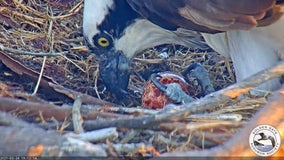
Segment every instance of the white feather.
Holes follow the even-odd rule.
[[[83,21],[83,33],[85,38],[87,38],[90,43],[91,44],[93,36],[100,32],[97,27],[98,25],[102,23],[105,17],[108,14],[110,7],[111,9],[115,1],[111,0],[84,0],[84,4]]]
[[[115,39],[114,42],[116,50],[120,50],[124,52],[125,55],[129,58],[133,57],[135,54],[140,52],[146,49],[154,47],[163,44],[177,44],[190,47],[196,48],[199,44],[197,44],[201,42],[200,37],[196,32],[192,31],[188,31],[185,33],[179,30],[177,32],[173,32],[162,28],[156,25],[145,19],[137,19],[135,22],[128,26],[127,27],[124,32],[123,36],[118,39]],[[197,40],[192,40],[195,38]]]
[[[284,57],[284,16],[279,21],[269,26],[263,27],[259,27],[248,31],[240,30],[229,31],[224,33],[215,34],[203,34],[206,41],[213,49],[222,54],[231,58],[233,62],[236,73],[237,81],[242,80],[258,72],[274,65],[281,59]],[[279,79],[276,79],[262,85],[259,89],[272,90],[277,89],[280,85]]]

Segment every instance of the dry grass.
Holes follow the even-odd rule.
[[[109,93],[104,92],[104,87],[98,77],[98,65],[95,59],[94,55],[89,54],[83,42],[82,29],[82,1],[77,0],[62,6],[62,5],[44,2],[40,0],[34,0],[21,3],[17,0],[10,1],[13,3],[8,3],[8,1],[3,0],[1,10],[2,18],[0,17],[1,26],[0,31],[1,36],[0,41],[3,46],[21,51],[25,51],[40,55],[40,53],[58,53],[66,51],[69,53],[58,56],[48,56],[46,67],[44,74],[53,78],[62,85],[88,94],[108,100],[111,100]],[[216,89],[220,89],[225,87],[234,82],[234,77],[232,68],[230,62],[221,57],[215,53],[206,53],[202,52],[196,53],[185,48],[177,46],[168,45],[155,49],[151,49],[142,53],[135,58],[132,64],[133,69],[137,74],[132,74],[129,88],[131,92],[135,93],[136,97],[134,97],[135,103],[131,105],[139,105],[139,101],[141,94],[144,82],[147,78],[147,73],[156,67],[160,67],[161,70],[169,70],[179,74],[188,66],[194,62],[200,62],[210,71],[210,75]],[[14,56],[14,57],[29,67],[37,71],[40,71],[43,59],[42,56],[20,55]],[[169,57],[163,58],[158,55],[162,52],[167,53]],[[162,49],[167,49],[167,51],[162,51]],[[141,73],[143,78],[141,80]]]
[[[104,91],[104,87],[101,81],[98,77],[98,65],[94,55],[90,55],[84,44],[82,33],[82,16],[83,0],[79,0],[61,5],[49,1],[35,0],[0,0],[0,44],[7,48],[16,49],[15,53],[7,52],[15,59],[21,62],[27,67],[39,72],[43,61],[43,56],[29,55],[19,55],[20,51],[26,51],[34,53],[58,53],[66,51],[69,53],[56,56],[47,56],[47,60],[44,72],[44,74],[51,77],[60,84],[71,89],[110,101],[119,102],[112,98],[108,92]],[[246,95],[242,101],[233,101],[227,104],[220,104],[220,107],[214,112],[219,114],[224,113],[232,113],[242,115],[243,119],[239,122],[235,121],[230,121],[222,123],[216,119],[217,126],[212,124],[213,120],[188,120],[185,122],[191,125],[191,129],[185,130],[168,130],[166,125],[164,131],[155,131],[151,130],[137,131],[121,131],[119,137],[112,143],[132,143],[146,141],[154,145],[159,152],[166,152],[175,150],[196,149],[213,146],[221,143],[227,139],[239,129],[251,116],[260,106],[266,102],[266,97],[254,98]],[[194,62],[201,62],[209,72],[214,86],[217,90],[221,89],[235,82],[234,71],[230,61],[213,52],[195,52],[181,46],[165,45],[156,48],[150,49],[136,56],[132,62],[133,73],[131,77],[129,88],[130,92],[134,93],[127,102],[121,102],[129,107],[135,107],[140,106],[140,97],[142,93],[144,83],[149,72],[153,67],[157,68],[170,70],[179,74],[188,66]],[[6,68],[5,73],[1,73],[1,82],[8,84],[18,91],[32,93],[35,85],[21,79]],[[43,95],[46,93],[42,91],[37,95],[52,103],[58,103],[49,98],[49,95]],[[167,53],[168,58],[162,58],[160,53]],[[132,139],[126,139],[130,134],[134,134]],[[204,145],[204,139],[209,140]],[[191,137],[198,137],[196,141]],[[1,64],[2,71],[5,69]],[[209,143],[210,139],[214,143]]]

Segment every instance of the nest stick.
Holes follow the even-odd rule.
[[[256,113],[256,114],[247,124],[244,128],[243,128],[232,138],[223,145],[214,148],[201,151],[176,152],[168,153],[163,154],[162,156],[178,157],[178,156],[182,157],[189,156],[211,156],[209,157],[218,156],[222,156],[220,157],[229,156],[255,156],[255,155],[252,150],[251,150],[248,142],[250,133],[255,127],[261,124],[266,124],[274,126],[276,126],[279,131],[283,133],[283,127],[282,129],[280,125],[284,122],[281,122],[282,119],[284,115],[284,106],[283,102],[284,98],[284,87],[279,91],[273,97],[267,105]],[[270,116],[273,115],[273,117]],[[278,153],[281,154],[281,152]],[[271,118],[266,118],[269,117]]]
[[[163,122],[178,121],[188,117],[189,114],[201,113],[209,109],[213,109],[220,105],[225,103],[233,99],[259,85],[271,79],[279,77],[284,74],[284,63],[282,61],[276,65],[270,68],[260,72],[254,75],[243,81],[237,83],[219,91],[213,93],[204,97],[197,101],[175,107],[165,111],[161,111],[161,112],[155,115],[149,115],[136,117],[132,118],[118,119],[114,119],[106,121],[101,119],[97,120],[84,121],[84,126],[86,130],[90,130],[103,128],[110,127],[117,127],[140,128],[153,128],[153,126],[156,126]]]

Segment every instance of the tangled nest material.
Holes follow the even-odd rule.
[[[249,125],[248,121],[267,101],[267,97],[254,97],[246,94],[242,98],[216,102],[211,108],[204,109],[201,114],[190,114],[181,110],[184,116],[172,117],[162,113],[160,121],[155,115],[159,111],[142,109],[140,99],[144,84],[147,79],[143,77],[153,68],[158,67],[180,74],[186,67],[195,62],[200,62],[208,70],[214,86],[218,90],[235,83],[234,72],[230,61],[214,52],[197,52],[181,46],[175,46],[171,44],[157,47],[143,52],[135,57],[132,64],[133,71],[128,90],[134,94],[125,101],[121,102],[106,91],[98,75],[98,64],[94,55],[89,53],[83,41],[82,28],[82,18],[83,0],[63,0],[59,1],[51,0],[1,0],[0,11],[0,34],[1,61],[0,90],[1,98],[0,103],[1,116],[12,123],[1,122],[1,137],[15,143],[14,148],[5,148],[5,142],[0,142],[2,149],[2,153],[12,153],[11,150],[18,154],[40,156],[59,156],[60,154],[72,156],[76,155],[97,156],[157,156],[162,153],[199,150],[220,146],[229,139],[243,126]],[[92,146],[97,152],[85,148],[91,145],[83,140],[84,134],[98,131],[93,133],[96,140],[92,139]],[[25,137],[27,141],[22,141],[23,148],[17,147],[19,138],[6,136],[12,131],[18,132],[18,137]],[[32,94],[36,87],[36,82],[44,63],[43,79],[36,94]],[[42,141],[42,136],[56,147],[56,152],[52,152],[48,143]],[[239,148],[237,152],[232,152],[237,156],[238,152],[251,154],[248,148]],[[50,135],[46,130],[57,131],[56,135]],[[35,124],[32,129],[24,130],[30,124]],[[69,150],[75,151],[69,153],[64,142],[69,144]],[[138,124],[143,121],[150,121],[143,126]],[[283,128],[283,121],[276,124]],[[82,134],[72,136],[73,132]],[[72,141],[63,138],[72,137]],[[98,138],[103,133],[106,137]],[[74,138],[78,139],[83,142],[74,141]],[[3,113],[11,113],[13,117]],[[166,53],[167,57],[161,56]],[[21,99],[21,104],[17,102]],[[104,128],[108,130],[98,130]],[[84,147],[75,147],[75,145]]]

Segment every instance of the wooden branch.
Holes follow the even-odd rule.
[[[33,125],[23,121],[5,113],[0,113],[0,124],[4,124],[6,126],[0,126],[0,135],[1,139],[0,144],[0,155],[11,156],[58,156],[56,157],[65,156],[63,157],[72,156],[91,156],[106,157],[107,155],[105,149],[101,146],[78,140],[71,138],[64,137],[54,132],[47,132],[40,128],[38,128]]]
[[[2,97],[0,95],[0,111],[7,112],[13,112],[16,114],[21,114],[30,115],[29,118],[32,118],[33,116],[37,117],[41,114],[44,119],[48,120],[54,117],[57,121],[62,122],[71,118],[72,108],[70,107],[62,107],[46,103],[32,102],[16,99],[12,98]],[[119,118],[123,117],[125,118],[130,116],[111,113],[106,113],[94,110],[87,107],[82,106],[82,115],[83,119],[87,120],[90,119],[96,119],[97,117],[108,118]]]
[[[118,137],[118,133],[116,128],[114,127],[110,127],[112,128],[108,128],[92,131],[79,134],[68,134],[64,136],[66,136],[81,140],[91,142],[96,142],[105,141],[107,139],[114,139]]]
[[[11,156],[54,156],[58,157],[62,156],[66,157],[67,156],[93,156],[104,157],[107,155],[104,149],[98,145],[94,145],[90,143],[70,138],[67,138],[54,133],[47,132],[43,129],[31,127],[5,127],[1,126],[0,129],[0,135],[1,139],[0,144],[0,155]]]
[[[84,141],[92,141],[99,141],[107,139],[116,138],[118,135],[116,128],[109,128],[85,133],[77,135],[73,137],[69,135],[62,136],[54,132],[47,132],[44,130],[33,125],[16,118],[6,113],[0,112],[0,135],[1,139],[0,144],[0,155],[11,156],[26,156],[45,157],[49,156],[62,157],[81,157],[79,156],[88,157],[106,157],[107,155],[106,151],[109,150],[110,145],[103,144],[99,144],[95,145]],[[130,144],[109,144],[114,148],[116,152],[120,154],[131,153],[152,153],[158,155],[159,153],[154,149],[152,145],[147,145],[144,143],[132,143]]]
[[[188,117],[189,114],[193,114],[203,112],[209,109],[213,110],[221,104],[225,103],[233,99],[259,85],[271,79],[279,77],[284,74],[284,62],[282,61],[276,65],[264,71],[262,71],[252,76],[245,80],[232,85],[226,88],[208,95],[194,102],[178,106],[172,104],[173,108],[167,108],[159,113],[155,115],[148,115],[131,118],[112,119],[107,121],[102,119],[96,120],[85,121],[83,125],[86,130],[91,130],[103,128],[114,127],[140,128],[151,128],[156,127],[163,122],[178,121]]]
[[[81,96],[82,100],[82,103],[89,104],[93,104],[97,105],[108,106],[119,107],[119,105],[102,100],[91,96],[86,94],[83,94],[79,92],[69,89],[66,88],[60,85],[55,84],[53,83],[49,83],[49,86],[53,88],[56,92],[63,94],[74,100],[77,98],[75,97]]]
[[[101,119],[92,121],[85,121],[84,125],[87,130],[91,130],[103,128],[114,127],[142,128],[147,128],[151,127],[156,126],[162,122],[177,121],[186,118],[190,114],[202,112],[209,109],[213,109],[221,104],[226,102],[234,98],[264,82],[277,77],[281,76],[284,72],[284,63],[280,62],[279,64],[267,70],[261,72],[241,82],[237,83],[217,92],[211,94],[201,99],[191,103],[178,106],[174,106],[174,108],[166,109],[155,115],[149,115],[136,117],[132,118],[128,118],[114,119],[106,121]],[[44,110],[44,115],[50,118],[53,116],[58,120],[62,122],[65,118],[65,116],[70,117],[70,110],[65,108],[57,109],[61,112],[53,112],[54,107],[51,109],[49,106],[45,111],[44,107],[41,107],[41,111]],[[0,97],[6,103],[0,103],[0,109],[4,111],[14,106],[14,110],[15,109],[20,106],[24,107],[23,104],[28,107],[27,103],[20,104],[24,101],[18,101],[20,102],[10,100]],[[58,85],[53,84],[49,83],[50,86],[59,93],[63,93],[69,97],[75,99],[78,95],[82,95],[81,93],[70,90]],[[114,104],[103,101],[87,95],[83,94],[82,98],[82,102],[89,103],[93,103],[113,106]],[[32,108],[33,112],[37,114],[39,112],[38,105],[33,104],[28,108]],[[57,116],[53,115],[57,113]]]
[[[83,127],[82,126],[83,121],[80,110],[82,104],[81,99],[81,97],[77,97],[77,98],[74,102],[72,110],[72,119],[74,128],[74,132],[77,134],[83,133],[84,131]]]
[[[272,79],[275,78],[281,77],[284,73],[284,61],[281,61],[281,62],[274,66],[258,73],[240,82],[234,84],[228,87],[208,95],[194,102],[174,107],[172,111],[170,107],[169,109],[172,115],[171,117],[184,117],[184,115],[202,112],[211,109],[211,110],[218,106],[222,103],[228,102],[228,101],[238,97],[238,96],[249,91],[263,83]],[[164,115],[160,117],[162,119]]]
[[[60,121],[65,121],[67,116],[67,118],[71,116],[71,108],[67,108],[59,107],[58,106],[46,103],[30,102],[22,100],[4,97],[1,97],[0,95],[0,110],[6,112],[16,111],[23,112],[26,114],[30,115],[37,116],[41,113],[42,115],[45,119],[49,119],[53,117],[57,120]]]
[[[136,108],[122,107],[104,107],[99,109],[100,111],[109,112],[117,112],[131,114],[139,115],[148,114],[156,114],[160,111],[151,109],[140,108]]]
[[[247,125],[243,128],[228,141],[224,145],[216,147],[211,149],[200,151],[177,152],[167,153],[161,155],[167,157],[178,157],[193,156],[191,157],[200,156],[211,157],[218,156],[222,157],[227,156],[256,156],[250,148],[248,140],[250,133],[253,129],[259,125],[264,124],[275,126],[280,132],[284,133],[284,127],[281,127],[284,115],[284,85],[283,88],[274,94],[269,103],[256,113],[256,115],[249,121]],[[280,152],[273,156],[284,156],[284,152]],[[282,142],[284,138],[282,135]]]

